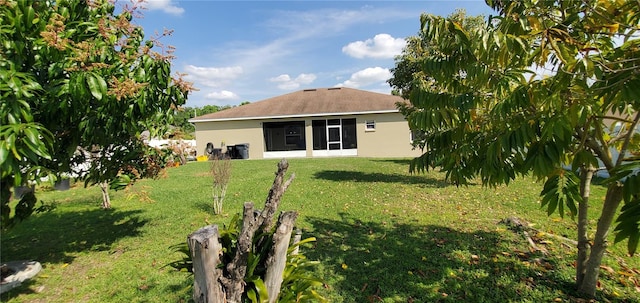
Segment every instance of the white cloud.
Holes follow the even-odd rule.
[[[292,58],[297,58],[317,48],[316,43],[323,39],[338,35],[356,26],[363,26],[382,23],[389,21],[409,19],[414,20],[419,17],[419,13],[409,10],[400,10],[385,8],[362,7],[361,9],[350,10],[332,9],[304,10],[276,10],[269,13],[268,18],[260,24],[267,33],[275,35],[275,38],[263,44],[255,45],[239,39],[221,47],[215,54],[218,58],[244,67],[247,73],[257,74],[261,71],[269,70],[281,66]]]
[[[227,90],[222,90],[222,88],[227,88],[233,85],[235,80],[243,74],[243,68],[239,66],[221,67],[206,67],[190,65],[186,65],[183,71],[186,73],[185,80],[193,82],[195,87],[201,90],[194,93],[191,98],[199,97],[204,99],[221,101],[228,102],[226,101],[238,100],[240,97],[234,92]]]
[[[188,74],[185,77],[186,80],[193,81],[196,87],[202,86],[213,87],[219,87],[227,84],[238,77],[243,74],[243,70],[241,66],[225,67],[200,67],[192,65],[187,65],[183,71]]]
[[[208,93],[205,97],[206,99],[219,100],[235,100],[240,99],[238,95],[230,91],[224,90],[221,91]]]
[[[270,81],[273,82],[287,82],[292,80],[288,74],[283,74],[276,77],[271,78]]]
[[[350,79],[347,80],[335,86],[338,87],[347,87],[358,88],[378,83],[387,81],[392,75],[389,69],[378,67],[372,67],[361,70],[351,75]]]
[[[373,58],[392,58],[401,53],[406,44],[405,40],[401,38],[394,38],[390,35],[382,33],[382,34],[375,35],[373,39],[368,39],[364,41],[358,41],[352,42],[342,48],[342,52],[352,57],[359,58],[359,59],[368,57]]]
[[[294,79],[290,79],[292,78],[287,74],[283,74],[276,77],[270,78],[270,81],[278,83],[278,88],[285,90],[290,90],[298,88],[301,85],[306,85],[312,83],[317,77],[313,74],[305,74],[303,73],[299,75]]]
[[[177,6],[176,3],[171,0],[149,0],[144,3],[144,7],[150,10],[161,10],[166,13],[179,16],[183,14],[185,10],[181,7]]]
[[[313,82],[317,77],[313,74],[301,74],[297,77],[296,77],[295,81],[301,84],[309,84]]]

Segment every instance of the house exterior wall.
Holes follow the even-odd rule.
[[[249,159],[261,159],[265,157],[265,146],[262,127],[264,122],[305,121],[306,151],[290,153],[286,152],[278,153],[266,153],[271,157],[280,157],[281,153],[285,157],[290,154],[297,156],[313,157],[312,120],[344,118],[356,118],[357,135],[357,156],[366,157],[416,157],[421,154],[419,150],[413,150],[410,141],[410,132],[407,122],[400,113],[384,113],[382,114],[370,114],[318,117],[286,118],[288,119],[224,121],[202,122],[195,123],[196,129],[196,142],[198,155],[204,155],[207,142],[212,142],[215,148],[220,148],[222,140],[227,145],[249,143]],[[375,121],[375,130],[366,130],[366,121]]]
[[[226,146],[247,143],[249,143],[249,159],[261,159],[264,149],[262,126],[262,121],[256,120],[244,120],[242,121],[229,121],[207,122],[195,123],[196,133],[197,155],[205,155],[205,149],[208,142],[212,142],[215,148],[221,148],[222,141]],[[223,152],[227,150],[224,148]]]
[[[358,115],[357,120],[358,148],[358,156],[367,157],[416,157],[421,155],[420,149],[413,150],[411,144],[411,134],[407,122],[401,113],[390,113],[386,114]],[[375,130],[366,130],[366,121],[375,121]]]

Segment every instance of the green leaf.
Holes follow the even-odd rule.
[[[582,198],[579,193],[578,178],[572,171],[560,171],[547,179],[540,194],[541,198],[541,207],[547,207],[547,214],[551,215],[558,209],[560,217],[564,217],[564,206],[568,206],[572,219],[577,213],[576,203]]]
[[[27,9],[26,18],[27,24],[36,24],[34,23],[35,17],[35,11],[32,6],[29,6]]]
[[[268,303],[269,301],[267,288],[263,281],[260,277],[256,276],[252,276],[244,281],[248,283],[253,285],[247,289],[247,296],[251,295],[252,302],[261,303]]]
[[[109,184],[111,189],[116,190],[121,190],[125,188],[129,185],[130,185],[132,180],[129,176],[125,174],[121,174],[112,180]]]
[[[16,159],[21,159],[21,156],[16,146],[16,137],[15,133],[11,133],[7,138],[7,143],[11,151]]]
[[[614,230],[616,232],[615,243],[628,239],[628,244],[627,246],[629,254],[634,254],[638,248],[638,241],[640,237],[640,194],[635,194],[631,200],[625,202],[616,221],[616,226]]]
[[[88,74],[86,78],[87,83],[89,87],[91,93],[96,99],[101,100],[103,96],[103,91],[106,91],[106,89],[103,89],[102,84],[103,82],[106,87],[106,82],[100,77],[94,74]]]
[[[624,179],[623,188],[623,198],[625,202],[630,202],[634,197],[635,196],[640,194],[640,174],[634,174],[636,175],[631,175],[627,177]]]
[[[34,129],[30,128],[25,128],[24,131],[29,141],[34,144],[38,144],[40,141],[39,137],[38,139],[38,134]]]
[[[628,253],[632,256],[634,255],[638,248],[640,241],[640,233],[636,233],[630,236],[629,236],[627,248],[628,248]]]
[[[268,303],[269,301],[269,297],[267,288],[262,279],[257,279],[253,281],[253,282],[258,293],[260,298],[260,303]]]
[[[246,291],[246,294],[249,300],[253,303],[258,303],[258,299],[256,291],[252,288],[248,288]]]
[[[571,166],[572,164],[572,169],[575,170],[579,169],[583,166],[587,167],[590,166],[597,168],[598,166],[598,162],[596,158],[593,154],[593,153],[584,149],[581,149],[580,151],[576,153],[574,157]]]
[[[5,163],[7,160],[9,153],[9,151],[7,147],[7,142],[6,142],[2,141],[4,142],[0,142],[0,163]]]

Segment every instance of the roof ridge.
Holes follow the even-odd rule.
[[[342,114],[360,114],[398,111],[395,103],[403,101],[401,97],[393,95],[344,87],[329,87],[327,88],[309,88],[296,91],[258,101],[190,119],[191,122],[201,122],[215,120],[246,120],[260,118],[279,118]]]

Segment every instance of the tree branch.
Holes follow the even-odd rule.
[[[635,130],[640,120],[640,111],[638,111],[631,126],[627,132],[626,137],[623,143],[622,147],[619,152],[618,158],[616,162],[616,166],[620,165],[621,164],[623,160],[629,145],[631,138],[635,132]]]
[[[594,139],[586,135],[583,130],[577,129],[578,134],[581,138],[585,138],[584,145],[597,155],[598,158],[602,161],[608,171],[614,168],[614,163],[609,153],[602,148]]]
[[[283,185],[284,175],[285,175],[289,165],[286,159],[282,159],[278,164],[278,169],[272,186],[267,197],[264,210],[261,212],[260,216],[262,220],[260,223],[260,229],[264,232],[268,232],[271,227],[273,223],[273,218],[278,207],[282,196],[294,178],[296,174],[292,175]]]

